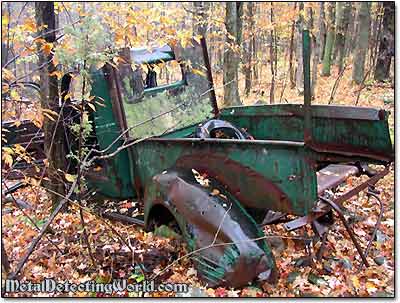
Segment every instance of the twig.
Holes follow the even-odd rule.
[[[53,132],[51,140],[50,145],[48,152],[50,154],[52,150],[55,138],[56,131],[59,126],[60,121],[66,101],[67,100],[63,100],[63,102],[59,113],[57,117],[57,121]],[[41,184],[46,173],[47,167],[45,164],[41,176],[39,180],[39,184]],[[35,199],[36,201],[38,200],[39,190],[36,191]]]
[[[10,195],[13,200],[15,204],[21,211],[26,218],[33,224],[36,229],[36,230],[40,231],[40,229],[35,222],[22,208],[17,202],[13,194],[11,193]],[[63,253],[59,247],[53,242],[52,241],[46,234],[45,236],[50,243],[57,249],[60,254],[64,254]],[[3,183],[7,190],[9,189],[4,180]]]
[[[88,208],[81,205],[75,201],[74,201],[69,198],[68,197],[68,202],[76,206],[86,212],[93,215],[99,219],[107,225],[113,233],[115,233],[117,236],[121,241],[123,243],[130,249],[132,253],[134,253],[133,249],[126,241],[121,235],[111,224],[106,221],[106,219],[101,216],[97,214],[93,211]],[[56,195],[63,197],[61,194],[48,188],[47,188],[40,186],[41,187],[47,191]]]
[[[82,158],[82,147],[84,138],[83,137],[83,126],[84,116],[83,118],[85,103],[85,99],[84,99],[86,87],[86,79],[83,77],[82,94],[80,113],[80,122],[79,133],[78,154],[78,158],[80,162]],[[83,238],[86,243],[89,255],[93,265],[95,268],[96,263],[93,255],[88,236],[86,229],[83,213],[82,209],[80,207],[79,211],[81,224],[83,231]],[[82,190],[81,181],[81,177],[82,169],[80,165],[78,167],[77,181],[78,179],[77,185],[79,196],[81,196]],[[86,70],[86,60],[84,60],[83,66],[83,70]],[[81,206],[81,198],[79,203]]]
[[[63,7],[66,12],[67,16],[68,16],[72,26],[73,26],[74,30],[75,29],[75,25],[71,16],[68,9],[67,8],[64,3],[65,2],[61,2],[61,3]]]
[[[384,211],[384,207],[383,204],[378,195],[373,192],[369,190],[367,193],[370,196],[374,197],[377,201],[380,207],[380,212],[375,225],[370,239],[368,243],[364,253],[364,257],[367,258],[369,251],[374,240],[376,236],[376,234],[380,226],[382,219]],[[359,271],[363,268],[364,264],[365,263],[361,263],[360,268],[359,266]]]
[[[181,260],[201,251],[215,247],[219,247],[229,245],[234,245],[240,243],[244,243],[257,241],[270,238],[276,238],[276,237],[280,238],[289,239],[304,240],[304,238],[302,237],[287,236],[273,235],[265,235],[260,237],[249,239],[239,241],[229,242],[217,243],[212,245],[208,245],[190,252],[181,257],[175,260],[158,273],[153,277],[150,278],[150,280],[153,280],[159,276],[170,268]]]
[[[229,207],[224,214],[222,219],[214,236],[214,238],[211,244],[212,245],[214,245],[215,244],[219,233],[223,223],[227,214],[231,209],[232,205],[232,202]]]
[[[360,85],[355,103],[356,107],[358,104],[359,100],[361,93],[361,92],[367,85],[366,86],[365,82],[369,75],[372,69],[372,65],[365,74]]]
[[[39,234],[32,242],[27,252],[18,264],[16,271],[14,272],[10,278],[10,279],[15,278],[16,278],[19,273],[27,261],[29,257],[33,252],[40,240],[42,238],[46,231],[49,226],[60,211],[66,203],[67,201],[71,201],[69,198],[73,193],[76,187],[78,179],[75,179],[71,186],[71,187],[68,193],[65,197],[58,193],[59,196],[63,197],[63,198],[59,203],[56,208],[55,208],[47,221],[42,228]],[[89,151],[84,160],[84,164],[90,156],[91,155],[91,151]],[[55,193],[55,191],[51,192]]]
[[[332,104],[331,103],[334,99],[336,92],[345,70],[346,70],[347,66],[347,63],[340,72],[338,76],[335,81],[334,86],[333,85],[332,89],[329,101],[328,100],[328,104]]]
[[[39,234],[32,242],[27,252],[18,264],[16,269],[15,272],[10,275],[10,279],[15,279],[35,249],[37,245],[41,239],[44,235],[50,225],[69,198],[72,194],[76,186],[78,180],[74,180],[73,185],[72,185],[70,190],[65,198],[59,202],[58,206],[56,207],[45,224],[43,226]]]
[[[7,85],[11,86],[14,85],[24,78],[28,77],[34,73],[38,71],[53,61],[53,56],[52,59],[44,63],[36,68],[32,70],[28,73],[19,77],[15,80]]]

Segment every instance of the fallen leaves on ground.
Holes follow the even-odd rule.
[[[190,259],[184,258],[158,277],[158,282],[190,283],[191,287],[191,294],[197,296],[224,297],[286,297],[387,296],[394,296],[394,224],[393,169],[379,184],[376,188],[382,192],[381,196],[385,207],[385,211],[379,232],[372,244],[368,259],[371,266],[360,268],[360,258],[338,217],[327,238],[327,245],[321,263],[315,260],[309,265],[301,261],[306,255],[303,241],[290,239],[290,237],[304,237],[304,229],[287,233],[281,224],[267,226],[264,231],[269,234],[281,234],[284,238],[270,242],[280,271],[280,278],[277,285],[262,284],[235,289],[218,287],[213,289],[200,281]],[[96,264],[92,265],[83,237],[83,232],[76,206],[71,206],[70,211],[58,215],[49,233],[42,239],[23,270],[23,281],[39,282],[46,278],[53,278],[61,282],[66,281],[78,283],[90,280],[107,281],[113,278],[124,278],[134,282],[140,277],[148,278],[155,273],[160,273],[166,266],[187,253],[185,246],[177,237],[163,238],[167,231],[147,232],[138,227],[112,222],[113,226],[133,249],[134,253],[107,226],[102,220],[91,214],[85,213],[85,222]],[[8,204],[4,208],[13,210],[3,215],[3,240],[13,269],[26,252],[32,240],[39,233],[19,209]],[[353,227],[364,250],[371,235],[379,210],[375,202],[362,192],[344,204],[349,214],[365,219],[353,222]],[[20,190],[15,194],[16,198],[30,202],[33,208],[24,210],[41,227],[49,215],[51,206],[44,192],[40,190],[36,199],[35,191],[28,187]],[[123,292],[111,294],[115,296],[175,296],[173,292],[164,292],[135,294]],[[347,182],[338,187],[338,192],[346,191],[351,183]],[[70,293],[69,296],[96,296],[92,293]],[[352,187],[365,180],[352,177]],[[64,254],[60,254],[50,240],[60,248]],[[125,201],[120,206],[131,206],[131,202]],[[306,233],[311,237],[311,229],[307,228]],[[37,293],[32,296],[49,295]]]

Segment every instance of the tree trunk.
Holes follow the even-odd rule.
[[[359,24],[359,34],[355,42],[356,46],[353,58],[353,66],[352,79],[358,84],[362,83],[364,78],[365,60],[368,48],[369,37],[370,27],[370,10],[371,2],[361,2],[359,8],[357,17],[357,21]]]
[[[348,27],[349,21],[349,15],[351,12],[351,4],[346,2],[336,2],[336,36],[335,43],[336,63],[338,67],[339,74],[343,68],[343,64],[345,53],[345,41],[347,34]]]
[[[359,9],[355,9],[355,13],[354,11],[355,17],[355,29],[353,33],[352,40],[353,43],[351,45],[350,52],[353,53],[354,53],[356,47],[356,43],[355,43],[359,34],[359,23],[357,18],[358,10]]]
[[[242,4],[238,2],[226,2],[226,13],[225,24],[228,35],[226,37],[227,48],[224,53],[223,75],[224,95],[224,106],[241,105],[238,86],[238,73],[240,57],[239,54],[238,49],[240,45],[242,29],[240,28],[242,23],[241,19],[242,8]]]
[[[193,31],[195,35],[200,35],[205,37],[206,36],[207,26],[207,13],[209,6],[209,2],[205,2],[202,1],[198,2],[193,2],[195,10],[195,11],[198,15],[198,19],[197,17],[196,19],[194,15],[194,22]]]
[[[270,31],[270,60],[271,74],[271,78],[270,97],[270,104],[274,104],[275,102],[274,96],[275,94],[275,70],[274,65],[275,59],[275,55],[274,40],[275,42],[274,35],[274,31],[272,28]],[[270,15],[271,26],[272,24],[273,26],[273,2],[271,2]]]
[[[333,2],[329,2],[328,5],[328,10],[327,31],[327,36],[325,46],[324,56],[323,61],[322,76],[330,76],[332,51],[335,37],[334,18],[334,7],[335,3]]]
[[[308,14],[309,18],[308,27],[311,34],[311,43],[312,61],[312,65],[311,86],[311,98],[315,100],[315,88],[317,83],[318,67],[319,60],[320,54],[319,56],[320,49],[318,45],[317,44],[317,40],[314,34],[313,33],[314,23],[313,8],[309,6],[308,10]]]
[[[40,93],[42,110],[49,110],[59,112],[59,117],[55,117],[54,121],[50,120],[47,115],[44,115],[43,127],[44,137],[44,147],[49,165],[47,171],[50,181],[46,182],[45,186],[62,195],[66,194],[62,175],[60,175],[60,170],[65,172],[66,166],[66,146],[62,121],[62,114],[58,109],[58,81],[56,75],[50,76],[56,69],[51,60],[53,56],[51,53],[47,54],[41,50],[42,45],[38,43],[39,65],[43,67],[40,70]],[[43,28],[40,33],[47,43],[54,43],[56,38],[55,30],[55,21],[54,2],[35,2],[35,11],[36,21],[38,28]],[[54,208],[61,199],[57,194],[51,194]],[[61,122],[57,123],[58,119]]]
[[[375,70],[374,76],[375,80],[383,81],[389,78],[391,61],[395,51],[394,48],[394,31],[395,9],[394,2],[383,2],[384,9],[384,13],[382,27],[382,33],[380,41],[379,48]]]
[[[258,69],[259,65],[258,58],[258,50],[259,44],[257,40],[258,35],[253,35],[252,40],[252,46],[253,56],[252,54],[254,65],[253,63],[252,69],[253,79],[252,77],[253,82],[253,86],[258,80]],[[259,6],[257,2],[253,2],[255,15],[259,14]]]
[[[236,25],[237,32],[236,41],[238,46],[241,47],[242,43],[243,24],[243,2],[236,2]]]
[[[324,2],[320,2],[319,5],[319,22],[318,40],[317,38],[319,57],[319,62],[322,62],[324,54],[324,50],[326,37],[326,30],[325,17]]]
[[[376,8],[373,3],[371,6],[371,30],[369,42],[368,56],[369,60],[368,61],[368,65],[369,67],[373,66],[373,59],[374,61],[373,55],[374,51],[374,47],[376,44],[378,32],[379,18],[379,13],[380,3],[376,3]],[[374,15],[374,11],[376,12]]]
[[[249,35],[244,44],[244,63],[245,87],[245,92],[246,96],[248,96],[250,92],[251,88],[252,76],[251,70],[252,72],[252,47],[253,43],[252,42],[254,35],[254,20],[253,16],[254,12],[253,7],[254,6],[253,2],[247,2],[247,13],[248,31]]]
[[[382,34],[383,16],[384,11],[382,3],[379,3],[378,6],[376,20],[377,18],[377,31],[375,35],[374,40],[373,48],[371,58],[371,68],[375,68],[379,45]]]
[[[293,66],[293,60],[294,46],[294,42],[295,24],[295,20],[292,21],[291,32],[289,50],[289,72],[290,86],[292,89],[295,88],[296,84],[295,82],[295,78]],[[295,1],[294,6],[294,10],[296,11],[297,4]]]
[[[303,94],[304,89],[303,84],[304,80],[303,69],[303,63],[302,42],[302,35],[304,24],[304,16],[303,18],[304,10],[304,3],[300,1],[299,6],[299,13],[297,22],[296,39],[296,59],[297,63],[296,74],[296,85],[297,89],[300,94]]]
[[[356,30],[356,24],[355,20],[356,16],[356,11],[355,7],[356,6],[351,3],[348,4],[350,5],[349,12],[349,19],[348,30],[345,41],[345,57],[348,57],[349,55],[352,51],[352,46],[354,43],[354,34]]]

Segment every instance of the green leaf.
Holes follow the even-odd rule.
[[[287,279],[287,283],[290,284],[294,282],[296,278],[300,275],[300,272],[296,271],[289,273]]]
[[[180,235],[173,230],[169,227],[165,225],[161,225],[161,226],[155,228],[154,233],[154,235],[161,237],[168,238],[176,239],[180,239]]]
[[[322,278],[312,273],[310,273],[308,277],[308,281],[313,284],[315,285],[319,285],[325,282],[326,281]]]
[[[378,265],[383,265],[385,263],[386,259],[386,258],[382,256],[379,256],[374,258],[374,262]]]

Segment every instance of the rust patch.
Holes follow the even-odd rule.
[[[201,278],[213,287],[218,286],[240,287],[257,278],[261,280],[267,280],[272,283],[276,281],[278,275],[272,253],[268,247],[265,251],[257,241],[250,240],[258,237],[256,224],[249,220],[244,211],[236,205],[234,201],[210,194],[210,190],[197,184],[191,172],[176,172],[172,171],[154,176],[153,181],[157,184],[158,190],[164,195],[166,207],[170,209],[172,205],[191,227],[192,238],[195,242],[195,249],[209,247],[200,251],[193,256]],[[220,245],[224,243],[232,243],[228,245]],[[222,187],[220,192],[224,192]]]
[[[390,154],[386,153],[381,153],[374,151],[369,150],[371,149],[365,148],[355,148],[354,146],[342,144],[324,143],[309,142],[307,145],[309,148],[318,152],[331,153],[343,155],[348,156],[359,156],[381,161],[388,163],[393,161],[394,157],[393,153]]]
[[[228,191],[236,197],[244,206],[258,209],[265,208],[286,213],[291,213],[292,209],[291,204],[286,194],[273,183],[257,172],[230,159],[226,155],[205,153],[196,153],[196,154],[184,156],[178,159],[176,163],[176,167],[190,169],[194,168],[201,173],[205,173],[209,176],[216,179],[222,184],[226,186]]]

